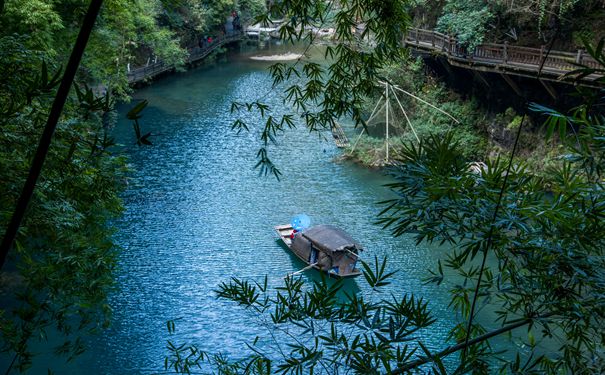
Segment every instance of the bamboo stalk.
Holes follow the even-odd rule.
[[[65,104],[76,73],[101,6],[103,0],[92,0],[83,21],[59,87],[54,100],[42,135],[28,175],[8,226],[0,246],[0,269],[1,269],[12,246],[34,191],[51,143],[54,132]]]
[[[483,341],[485,341],[491,338],[531,323],[535,320],[540,319],[544,319],[555,315],[555,313],[549,313],[542,316],[531,318],[527,318],[518,322],[500,328],[477,337],[467,342],[463,342],[449,347],[438,353],[430,357],[422,357],[416,360],[410,362],[403,366],[394,369],[391,373],[393,375],[402,374],[434,360],[434,358],[441,358]]]

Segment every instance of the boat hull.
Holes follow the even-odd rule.
[[[279,237],[279,241],[284,244],[287,249],[294,255],[308,266],[312,266],[312,268],[327,275],[328,276],[335,279],[340,279],[353,278],[358,276],[363,273],[357,269],[355,269],[351,272],[344,274],[340,274],[323,269],[316,265],[312,265],[309,260],[309,259],[296,252],[292,247],[292,241],[291,236],[293,232],[292,226],[288,224],[275,226],[274,228]]]

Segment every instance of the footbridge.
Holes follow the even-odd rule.
[[[581,49],[574,52],[552,50],[547,53],[547,47],[534,48],[511,45],[507,43],[499,44],[488,43],[480,45],[470,51],[454,37],[431,30],[412,28],[408,32],[404,40],[407,46],[420,53],[445,57],[450,65],[482,72],[500,73],[506,81],[511,82],[507,75],[514,75],[550,81],[575,83],[571,77],[564,77],[565,74],[578,69],[580,65],[596,68],[600,67],[597,61]],[[603,85],[595,81],[597,74],[582,78],[578,83],[579,85],[598,87]],[[488,84],[484,78],[484,83]]]
[[[191,64],[203,59],[219,48],[229,43],[241,40],[245,38],[245,34],[242,32],[231,32],[213,39],[214,40],[203,47],[197,47],[188,49],[188,54],[184,63]],[[175,69],[175,65],[170,63],[166,63],[161,60],[141,67],[138,67],[127,72],[127,76],[129,84],[132,85],[151,79],[161,74]]]

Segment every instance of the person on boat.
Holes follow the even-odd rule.
[[[294,239],[295,234],[298,232],[296,229],[293,229],[293,230],[290,236],[291,239]]]

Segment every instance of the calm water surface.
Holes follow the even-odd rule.
[[[453,323],[449,318],[447,289],[423,285],[422,279],[436,262],[437,253],[424,247],[417,247],[410,238],[394,238],[373,223],[380,209],[375,203],[391,196],[382,185],[388,181],[382,174],[335,160],[341,153],[331,142],[323,140],[301,127],[279,138],[279,146],[270,148],[272,158],[284,174],[282,180],[260,177],[253,168],[259,143],[257,131],[237,135],[230,128],[235,117],[230,112],[231,102],[261,98],[274,105],[276,114],[283,112],[280,93],[270,91],[271,79],[266,71],[267,63],[252,61],[241,55],[220,63],[166,78],[136,92],[134,100],[147,99],[149,103],[141,122],[144,131],[159,133],[152,147],[136,147],[131,124],[121,119],[116,134],[119,142],[125,145],[134,171],[128,189],[123,195],[126,211],[117,224],[116,242],[122,247],[116,279],[118,288],[109,301],[114,311],[112,328],[92,339],[90,351],[70,367],[72,371],[102,374],[154,373],[162,370],[167,338],[166,320],[177,319],[177,333],[171,338],[178,342],[195,342],[203,349],[238,357],[244,353],[245,343],[267,334],[246,311],[226,301],[217,300],[213,291],[222,282],[233,276],[259,280],[267,274],[271,285],[278,285],[285,275],[305,266],[277,244],[272,228],[276,224],[287,223],[293,215],[303,212],[311,216],[315,224],[330,223],[344,228],[366,247],[365,260],[388,255],[390,268],[398,271],[389,292],[399,295],[413,292],[427,299],[439,323],[419,336],[430,349],[440,349]],[[366,287],[361,278],[347,283],[348,290],[363,291]],[[131,105],[120,106],[120,119],[124,118]],[[302,277],[316,277],[311,270]]]

